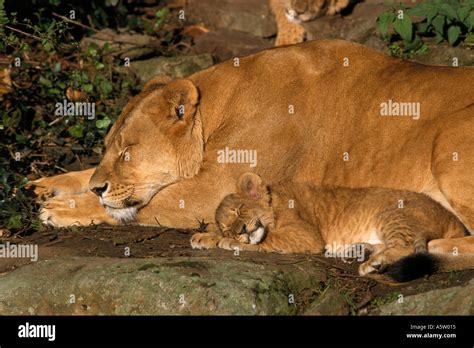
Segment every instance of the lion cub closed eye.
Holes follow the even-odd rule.
[[[374,250],[368,260],[360,265],[359,274],[382,273],[389,266],[409,254],[427,252],[427,242],[434,239],[447,238],[460,238],[465,236],[465,228],[456,217],[426,195],[412,192],[382,188],[364,188],[322,187],[309,184],[288,183],[271,186],[265,185],[260,177],[252,173],[245,173],[237,181],[237,193],[226,196],[220,204],[216,212],[216,222],[223,235],[215,246],[227,249],[254,250],[285,253],[310,253],[335,252],[342,247],[349,247],[355,244],[371,245]],[[192,242],[194,247],[201,247],[197,236]]]

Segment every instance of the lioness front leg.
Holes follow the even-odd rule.
[[[65,227],[73,225],[77,225],[86,226],[92,224],[98,224],[105,223],[115,225],[120,223],[106,213],[106,209],[101,205],[96,195],[89,191],[84,193],[76,195],[61,195],[53,197],[45,202],[40,210],[39,218],[43,224],[58,227]]]
[[[88,191],[89,181],[95,169],[94,167],[86,170],[66,173],[49,177],[45,177],[29,182],[26,187],[28,189],[32,189],[36,196],[41,200],[46,200],[55,196],[80,194]]]
[[[223,197],[234,189],[234,185],[235,179],[229,179],[219,173],[209,171],[204,173],[169,186],[157,193],[147,205],[138,211],[137,222],[142,225],[155,225],[159,224],[163,226],[178,228],[197,228],[202,221],[207,224],[207,232],[214,233],[219,233],[218,229],[215,223],[215,212],[219,204]],[[216,183],[216,178],[220,179]]]

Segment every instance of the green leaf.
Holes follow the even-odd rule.
[[[19,133],[15,134],[15,138],[16,142],[23,144],[26,144],[26,138],[24,134],[17,134]]]
[[[453,19],[457,18],[457,16],[456,12],[452,7],[452,6],[446,3],[442,3],[444,4],[441,4],[438,11],[439,13],[444,15],[449,18]]]
[[[461,7],[455,12],[457,12],[457,16],[460,21],[463,22],[467,19],[470,12],[470,10],[467,6],[465,7]]]
[[[429,25],[427,22],[422,22],[424,23],[418,23],[416,24],[417,28],[417,31],[421,33],[426,33],[428,29]]]
[[[111,122],[111,121],[107,116],[102,119],[98,120],[96,120],[96,127],[100,129],[107,129]]]
[[[168,8],[164,7],[166,8],[164,8],[160,10],[155,13],[156,21],[155,25],[159,26],[164,22],[167,17],[169,13],[170,12]]]
[[[61,93],[62,92],[58,89],[56,88],[52,88],[48,90],[48,95],[57,96],[55,95],[60,95]]]
[[[55,63],[55,64],[52,70],[54,74],[55,73],[56,74],[60,72],[61,68],[61,64],[62,63],[59,62]]]
[[[101,70],[105,68],[105,65],[104,64],[100,62],[96,62],[95,64],[95,68],[98,70]]]
[[[99,85],[101,92],[107,96],[108,95],[113,91],[113,87],[111,83],[110,82],[106,80],[102,80]]]
[[[402,19],[396,18],[393,24],[396,31],[402,38],[406,43],[412,42],[412,33],[413,35],[412,26],[412,22],[409,16],[405,14]]]
[[[96,54],[98,53],[96,47],[92,46],[94,45],[89,45],[89,47],[87,49],[87,53],[90,57],[94,57],[98,55]]]
[[[83,136],[83,125],[79,123],[76,123],[76,124],[68,129],[68,133],[75,138],[82,138]]]
[[[427,23],[430,25],[433,19],[438,13],[438,11],[436,7],[430,4],[428,5],[431,5],[427,7],[426,17],[427,19]]]
[[[52,82],[48,79],[42,76],[41,76],[39,80],[39,84],[43,85],[43,86],[51,88],[52,86]]]
[[[466,36],[465,41],[464,39],[464,44],[470,46],[474,46],[474,33],[468,33]]]
[[[468,24],[469,31],[472,31],[474,27],[474,11],[472,11],[469,16],[469,26]]]
[[[85,84],[83,87],[84,92],[89,93],[91,93],[93,90],[93,85],[91,84]]]
[[[435,42],[438,44],[443,41],[444,41],[444,37],[438,33],[437,33],[435,38]]]
[[[435,29],[436,33],[440,34],[443,37],[444,27],[446,17],[442,15],[438,15],[433,19],[432,24]]]
[[[416,36],[414,40],[410,43],[406,45],[404,47],[406,51],[414,51],[421,47],[421,46],[423,43],[421,39],[417,36]]]
[[[426,16],[427,8],[428,5],[431,5],[427,3],[421,3],[416,6],[407,10],[407,13],[411,16]]]
[[[450,45],[454,45],[457,41],[461,33],[461,28],[458,26],[451,26],[448,30],[447,35],[448,33],[448,41]]]
[[[389,24],[393,22],[395,18],[395,15],[391,12],[383,12],[378,18],[377,22],[378,28],[382,36],[387,37]]]
[[[9,219],[7,223],[7,229],[11,230],[12,229],[17,229],[21,228],[22,224],[22,218],[21,214],[17,213],[17,214],[12,215]]]

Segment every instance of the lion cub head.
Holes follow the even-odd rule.
[[[268,233],[274,226],[274,218],[273,209],[271,205],[271,194],[269,188],[263,184],[261,177],[252,173],[245,173],[238,178],[237,185],[237,193],[227,195],[221,202],[216,211],[216,222],[224,236],[235,239],[243,243],[252,244],[257,244],[263,241]]]

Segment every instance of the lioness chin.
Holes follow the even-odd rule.
[[[363,276],[372,273],[384,273],[390,265],[389,275],[396,280],[408,280],[426,273],[432,273],[437,269],[474,268],[474,237],[466,237],[468,233],[462,223],[451,213],[427,196],[422,194],[406,191],[374,187],[353,189],[340,187],[325,187],[299,183],[281,183],[277,185],[265,185],[258,175],[251,173],[245,173],[237,180],[237,192],[226,196],[216,210],[216,222],[221,232],[214,240],[205,234],[195,234],[191,242],[193,247],[201,248],[218,246],[222,248],[285,253],[321,253],[325,251],[327,255],[337,255],[359,244],[369,247],[371,252],[370,258],[359,266],[359,274]],[[429,242],[434,240],[459,238],[459,249],[464,251],[462,256],[443,258],[425,254],[430,250]],[[410,268],[415,264],[423,265],[418,271]],[[416,252],[417,257],[404,258]],[[473,252],[466,256],[464,252]]]

